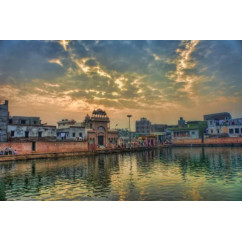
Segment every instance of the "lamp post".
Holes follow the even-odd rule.
[[[131,146],[131,133],[130,122],[130,118],[133,116],[129,114],[129,115],[126,116],[129,118],[129,134],[130,144],[130,148]]]

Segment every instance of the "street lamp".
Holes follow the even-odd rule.
[[[129,134],[130,138],[129,136],[130,140],[130,146],[131,144],[131,133],[130,122],[130,118],[133,116],[129,114],[129,115],[126,116],[129,118]]]

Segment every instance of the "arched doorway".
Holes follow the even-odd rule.
[[[102,135],[98,135],[98,145],[99,145],[103,146],[104,144],[104,136]]]

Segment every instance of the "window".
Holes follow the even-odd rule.
[[[42,136],[42,132],[38,132],[38,137],[41,138]]]
[[[25,131],[25,138],[28,138],[29,136],[29,132],[27,131]]]
[[[12,119],[9,119],[9,124],[12,124]]]
[[[242,127],[241,129],[241,134],[242,132]]]
[[[11,131],[11,136],[13,137],[15,133],[15,131]]]
[[[34,121],[34,124],[37,124],[37,121]]]
[[[218,135],[220,133],[218,128],[217,131]]]
[[[211,129],[211,133],[213,133],[213,129]]]
[[[26,124],[26,120],[21,120],[20,123],[22,124]]]
[[[212,123],[214,122],[210,121],[210,125],[212,125]]]
[[[195,131],[192,131],[192,135],[195,135]]]
[[[79,133],[79,137],[82,137],[82,133]]]
[[[235,128],[235,133],[238,134],[239,132],[239,128]]]
[[[234,133],[234,129],[229,129],[229,133],[232,134]]]
[[[73,133],[72,136],[75,137],[75,133]]]

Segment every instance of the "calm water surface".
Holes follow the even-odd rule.
[[[171,148],[133,153],[104,155],[100,155],[95,157],[77,157],[58,159],[37,160],[18,162],[0,163],[0,200],[111,200],[132,200],[136,201],[143,200],[166,200],[170,201],[175,200],[242,200],[242,148],[196,148]]]

